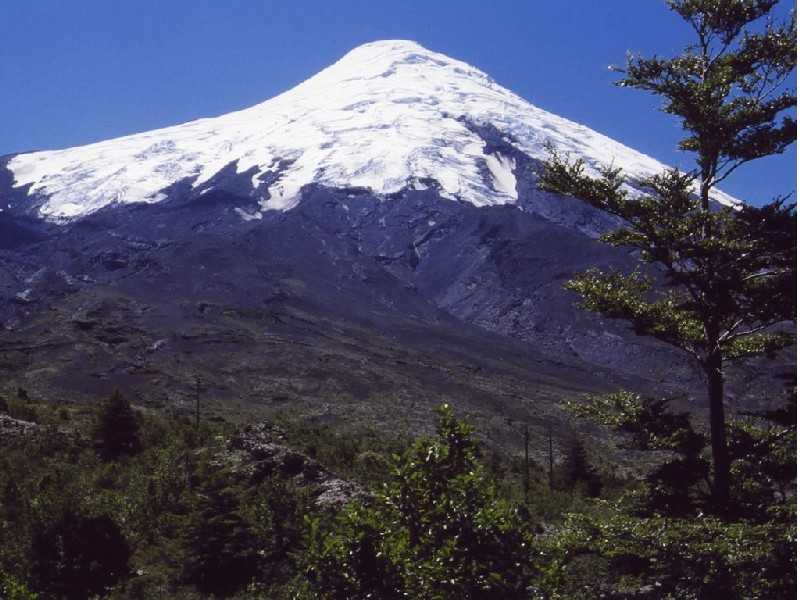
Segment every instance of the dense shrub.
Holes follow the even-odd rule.
[[[50,597],[80,600],[98,594],[102,594],[119,581],[128,575],[128,563],[131,551],[127,542],[116,523],[107,515],[89,516],[69,510],[51,522],[39,522],[33,527],[31,548],[32,562],[32,578],[35,583],[35,588]]]
[[[615,502],[598,501],[582,512],[573,514],[541,541],[546,561],[538,584],[543,597],[558,599],[598,593],[610,598],[670,598],[690,600],[725,598],[794,598],[796,585],[796,508],[793,492],[796,457],[796,426],[794,394],[786,409],[732,420],[729,431],[733,461],[732,499],[723,516],[709,511],[714,505],[706,477],[710,439],[695,431],[687,415],[667,412],[665,403],[622,393],[596,399],[593,403],[575,406],[579,413],[612,426],[629,450],[645,451],[661,457],[641,483]],[[589,561],[596,567],[588,574],[583,566]]]
[[[455,419],[451,410],[445,406],[439,409],[437,437],[419,439],[402,456],[396,457],[391,480],[369,506],[351,505],[331,521],[315,520],[311,523],[307,571],[310,596],[329,600],[368,598],[405,598],[456,599],[529,598],[528,590],[534,575],[531,559],[531,537],[515,510],[498,496],[496,488],[479,460],[480,453],[469,426]]]

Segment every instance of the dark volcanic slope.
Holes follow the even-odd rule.
[[[482,418],[491,432],[493,419],[551,419],[557,412],[552,403],[564,397],[625,386],[637,389],[690,389],[692,374],[679,354],[576,309],[562,283],[575,272],[594,264],[630,267],[632,259],[578,231],[514,207],[481,208],[440,198],[434,191],[406,191],[383,201],[363,191],[308,187],[300,207],[246,222],[237,211],[254,201],[217,188],[198,197],[181,192],[163,203],[109,208],[67,226],[55,227],[4,216],[3,231],[20,232],[0,250],[0,371],[7,387],[19,386],[53,399],[65,394],[90,400],[121,386],[143,404],[189,408],[198,377],[209,400],[230,407],[249,404],[270,410],[296,408],[323,418],[413,425],[429,419],[429,406],[447,399]]]
[[[7,384],[56,398],[63,393],[92,399],[118,385],[137,395],[140,402],[168,405],[188,401],[198,375],[218,400],[264,404],[271,407],[298,406],[342,416],[361,410],[373,416],[415,417],[414,406],[426,413],[428,405],[449,398],[484,408],[509,397],[520,405],[554,397],[570,388],[580,391],[602,388],[604,377],[576,361],[551,360],[536,349],[465,324],[438,308],[409,281],[415,270],[408,265],[406,279],[398,278],[400,263],[366,252],[362,238],[377,236],[369,222],[355,228],[344,216],[351,201],[351,213],[380,220],[377,210],[388,207],[369,197],[350,198],[351,193],[313,189],[303,207],[259,221],[244,222],[234,211],[239,197],[211,191],[198,202],[171,202],[159,205],[108,210],[67,227],[44,230],[0,253],[3,333],[0,339],[0,369]],[[403,214],[389,216],[411,231]]]

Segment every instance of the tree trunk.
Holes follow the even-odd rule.
[[[700,191],[700,197],[702,209],[705,211],[710,211],[710,198],[711,180],[711,176],[704,168],[702,176]],[[708,237],[708,231],[704,229],[704,236]]]
[[[717,510],[724,511],[728,505],[730,494],[730,464],[726,440],[724,405],[724,380],[722,370],[722,357],[720,351],[716,350],[710,354],[705,368],[707,377],[713,469],[713,479],[712,500]]]
[[[724,406],[724,380],[722,368],[722,354],[719,344],[719,325],[713,317],[705,323],[705,331],[708,354],[707,360],[704,366],[707,378],[713,470],[712,503],[717,511],[726,512],[730,497],[730,462],[727,450]],[[710,213],[710,203],[709,199],[712,179],[716,169],[717,157],[702,167],[702,176],[700,192],[702,209]],[[713,263],[707,263],[705,267],[706,289],[708,294],[713,288],[714,272]],[[707,239],[712,235],[707,223],[703,225],[703,237]],[[711,294],[713,300],[715,295]]]

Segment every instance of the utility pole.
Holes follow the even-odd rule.
[[[527,424],[525,424],[524,433],[524,492],[525,504],[527,505],[529,501],[530,480],[529,461],[529,443],[530,439],[529,428]]]
[[[553,445],[552,426],[548,426],[548,448],[549,470],[549,487],[552,492],[554,488],[554,469],[553,464],[554,460],[553,453]]]
[[[195,427],[199,432],[200,418],[200,392],[201,386],[199,377],[195,382]]]

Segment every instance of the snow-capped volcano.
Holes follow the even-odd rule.
[[[681,351],[629,332],[623,324],[579,310],[564,281],[594,266],[629,273],[638,262],[627,250],[600,243],[597,236],[615,225],[608,215],[578,199],[550,194],[537,187],[536,170],[547,141],[596,167],[613,161],[633,177],[658,172],[663,165],[587,128],[538,109],[468,65],[402,40],[363,45],[303,84],[271,100],[239,112],[71,149],[0,156],[0,379],[48,397],[68,389],[91,399],[117,388],[134,390],[146,401],[181,407],[198,379],[214,382],[214,397],[281,407],[313,407],[346,420],[374,409],[377,420],[422,419],[419,399],[453,400],[482,410],[537,411],[556,398],[620,388],[679,395],[703,388]],[[741,378],[749,385],[770,371],[758,368]]]
[[[27,194],[38,198],[38,214],[58,222],[89,214],[111,203],[156,202],[166,198],[165,189],[182,180],[197,189],[227,166],[251,177],[254,209],[246,218],[259,218],[264,210],[286,210],[296,205],[301,187],[312,182],[336,187],[364,187],[379,195],[437,183],[442,197],[467,201],[479,206],[512,203],[517,199],[517,172],[514,157],[486,150],[485,140],[475,132],[475,126],[493,126],[511,146],[534,159],[543,157],[548,140],[558,149],[583,158],[591,168],[612,162],[634,177],[658,172],[665,167],[659,162],[590,129],[540,109],[500,85],[478,69],[408,41],[380,41],[356,47],[336,63],[287,92],[248,109],[165,128],[68,149],[17,154],[6,163],[17,188],[28,185]]]

